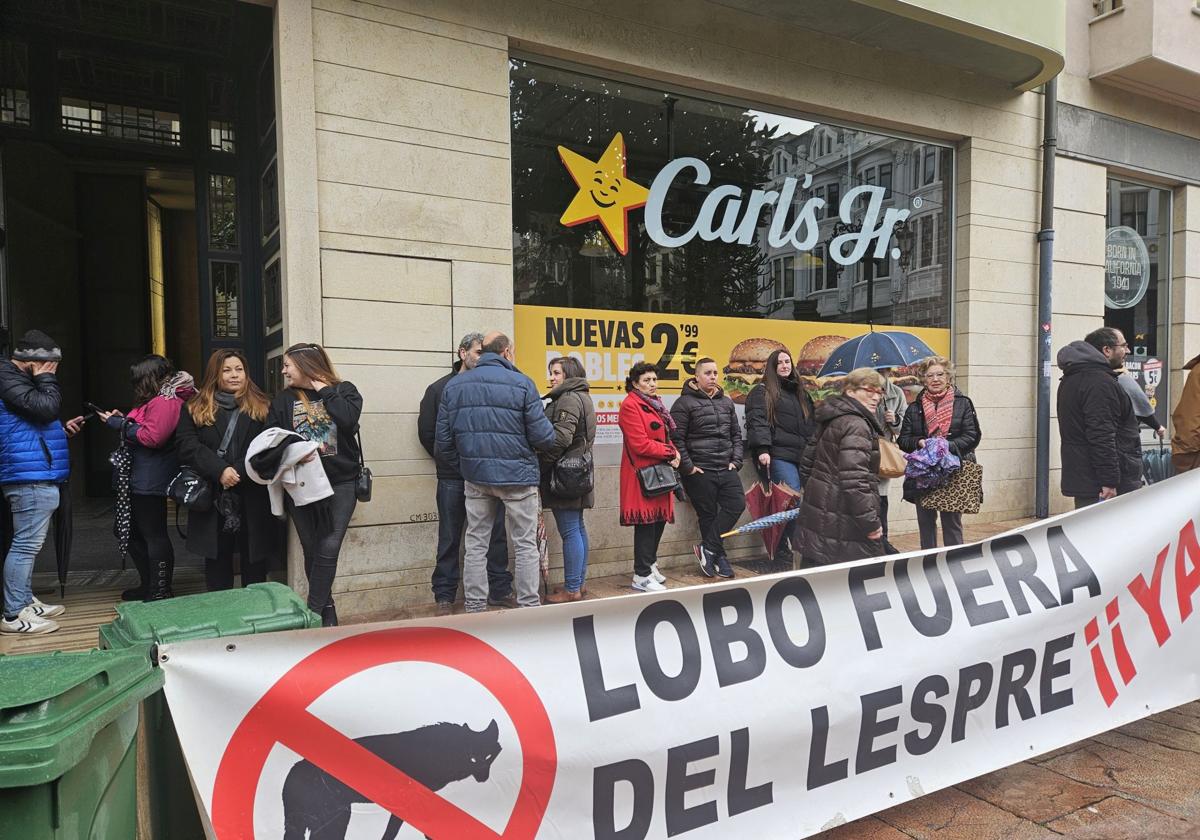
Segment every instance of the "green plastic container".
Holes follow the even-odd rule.
[[[145,647],[124,650],[0,656],[0,837],[24,840],[104,840],[137,836],[136,739],[139,702],[162,689],[162,673],[153,667]]]
[[[321,621],[289,587],[272,581],[237,589],[179,597],[153,603],[130,602],[117,607],[119,618],[99,630],[100,647],[107,649],[137,649],[147,651],[154,644],[320,627]],[[159,691],[145,699],[143,710],[151,832],[150,840],[204,840],[205,836],[175,729],[164,695]],[[9,836],[0,831],[0,839]]]

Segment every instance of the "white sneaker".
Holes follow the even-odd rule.
[[[31,607],[26,607],[12,620],[0,617],[0,632],[25,635],[36,635],[50,633],[59,629],[59,625],[54,621],[40,617],[33,612]]]
[[[657,563],[651,564],[651,574],[648,576],[660,584],[665,584],[666,578],[659,570]]]
[[[42,603],[35,595],[29,607],[38,617],[45,618],[50,618],[58,616],[65,612],[65,607],[61,605],[53,605]]]
[[[644,576],[633,575],[632,587],[637,590],[647,592],[653,592],[664,591],[668,588],[655,579],[653,575],[642,577]]]

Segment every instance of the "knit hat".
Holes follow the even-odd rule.
[[[19,361],[48,362],[57,362],[62,360],[62,351],[55,341],[43,332],[36,330],[30,330],[16,341],[12,355],[12,359]]]

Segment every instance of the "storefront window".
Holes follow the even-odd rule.
[[[1107,187],[1107,225],[1105,256],[1105,325],[1123,331],[1130,348],[1125,366],[1146,392],[1160,422],[1165,425],[1168,419],[1169,369],[1165,362],[1168,351],[1171,191],[1110,178]]]
[[[901,328],[908,357],[949,352],[951,258],[941,249],[952,241],[952,149],[763,111],[514,59],[510,66],[515,314],[519,365],[537,379],[544,373],[545,358],[569,352],[582,360],[594,394],[620,394],[628,366],[643,359],[658,365],[660,389],[677,393],[700,356],[711,356],[726,368],[726,386],[737,401],[757,381],[768,349],[787,346],[816,392],[831,374],[821,370],[835,347],[872,329]],[[734,348],[752,338],[764,359],[734,359]]]

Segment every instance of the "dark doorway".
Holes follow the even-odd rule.
[[[245,350],[257,381],[263,381],[263,354],[273,338],[264,335],[262,269],[278,248],[277,212],[267,232],[263,209],[278,206],[273,193],[274,113],[271,9],[238,2],[173,3],[162,0],[112,0],[103,4],[0,0],[0,318],[15,336],[34,327],[53,335],[65,352],[60,371],[66,418],[82,412],[83,401],[126,411],[130,406],[129,364],[150,352],[163,354],[200,379],[207,356],[216,347],[235,346]],[[120,564],[111,535],[111,469],[107,459],[116,435],[94,422],[72,442],[72,492],[77,516],[73,567],[109,568]]]

